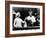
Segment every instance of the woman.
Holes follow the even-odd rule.
[[[16,17],[14,21],[14,27],[18,28],[22,28],[22,23],[24,23],[24,21],[19,17],[21,16],[19,11],[18,13],[17,11],[16,16]]]

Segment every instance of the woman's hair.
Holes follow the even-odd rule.
[[[20,12],[17,12],[16,15],[16,17],[20,16]]]

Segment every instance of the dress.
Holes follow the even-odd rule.
[[[15,18],[14,23],[14,27],[22,28],[22,26],[23,20],[20,18]]]

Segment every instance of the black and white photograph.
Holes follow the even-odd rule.
[[[29,33],[32,32],[30,33],[35,32],[42,32],[42,6],[38,6],[28,5],[21,5],[15,4],[11,4],[10,7],[10,29],[11,31],[16,31],[18,34],[21,30],[21,33],[26,32],[30,31],[29,32]],[[14,33],[15,32],[13,32],[13,33]]]
[[[40,3],[32,2],[26,2],[12,1],[6,1],[5,10],[5,37],[17,37],[21,36],[19,37],[24,36],[31,36],[40,35],[44,35],[45,33],[45,13],[44,9],[45,11],[44,3]]]
[[[40,29],[40,9],[38,8],[23,8],[17,7],[13,7],[12,12],[13,10],[12,14],[13,12],[12,17],[13,15],[12,24],[13,30],[26,30],[31,29],[29,30],[34,29]]]

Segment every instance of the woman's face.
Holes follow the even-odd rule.
[[[20,13],[21,12],[17,12],[19,18],[21,16]]]

